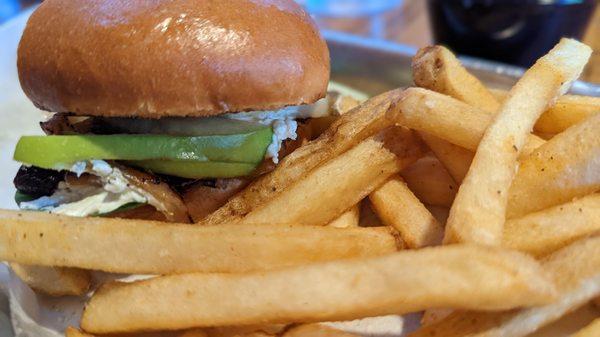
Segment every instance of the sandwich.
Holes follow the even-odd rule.
[[[45,0],[30,17],[18,48],[18,72],[22,89],[35,106],[49,113],[40,125],[46,135],[20,137],[13,158],[22,164],[14,180],[19,208],[76,216],[106,216],[180,222],[197,222],[217,209],[254,179],[272,170],[279,161],[300,145],[314,138],[337,116],[357,104],[351,97],[328,91],[330,65],[327,45],[309,15],[292,0],[215,0],[83,1]]]

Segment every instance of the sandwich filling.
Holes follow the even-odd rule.
[[[165,118],[157,120],[130,118],[75,117],[57,113],[41,125],[47,136],[23,136],[18,143],[13,158],[23,164],[14,181],[17,189],[16,201],[22,209],[43,211],[74,216],[119,216],[144,205],[151,205],[160,215],[159,220],[189,222],[189,214],[205,214],[208,210],[190,211],[190,207],[198,204],[198,200],[187,200],[192,196],[198,196],[193,190],[201,188],[205,197],[206,189],[218,189],[222,186],[235,186],[237,191],[247,183],[238,183],[271,171],[280,159],[302,143],[315,138],[316,134],[306,135],[312,121],[317,120],[327,123],[359,102],[347,95],[332,93],[310,105],[292,106],[273,111],[261,111],[224,114],[218,117],[196,118]],[[234,179],[237,183],[224,183],[220,181]]]

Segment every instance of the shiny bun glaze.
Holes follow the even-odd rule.
[[[209,116],[229,112],[276,109],[283,106],[311,103],[324,96],[329,78],[329,52],[312,19],[293,0],[67,0],[47,0],[31,15],[18,49],[18,69],[22,89],[37,107],[49,111],[101,116],[131,116],[149,118],[169,116]]]

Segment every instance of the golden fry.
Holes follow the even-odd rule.
[[[370,199],[375,211],[386,225],[395,228],[399,232],[402,239],[409,248],[419,248],[441,244],[444,231],[443,227],[411,191],[400,177],[395,176],[369,195]]]
[[[559,133],[599,112],[600,112],[600,97],[583,96],[573,95],[564,95],[558,99],[556,103],[547,109],[538,120],[533,128],[536,132],[548,134],[555,134]],[[490,90],[498,100],[503,100],[507,98],[508,92],[501,90]]]
[[[489,90],[475,77],[467,71],[453,53],[443,46],[433,46],[420,49],[414,57],[412,65],[413,73],[413,80],[417,86],[432,90],[455,98],[470,105],[478,108],[493,114],[500,108],[499,102]]]
[[[455,337],[463,336],[474,337],[501,337],[505,336],[518,337],[525,336],[575,310],[600,294],[600,236],[578,241],[552,254],[542,261],[543,268],[552,275],[559,291],[559,298],[555,302],[543,306],[497,313],[469,312],[456,312],[439,323],[424,327],[409,336],[414,337],[430,337],[434,336]]]
[[[446,207],[450,207],[452,204],[459,187],[443,166],[438,159],[432,156],[425,156],[403,170],[400,174],[405,181],[411,191],[425,204]]]
[[[271,269],[333,259],[379,255],[396,251],[395,239],[388,228],[338,228],[284,225],[280,224],[200,226],[161,223],[152,221],[96,218],[78,218],[35,212],[23,212],[0,210],[0,259],[29,264],[52,266],[76,267],[120,273],[159,274],[194,272],[240,272]]]
[[[73,268],[49,267],[11,263],[10,266],[13,271],[23,282],[36,291],[52,296],[79,296],[85,294],[90,286],[91,278],[88,272],[84,270]]]
[[[494,117],[482,110],[445,95],[421,88],[409,88],[402,93],[402,97],[388,112],[389,118],[404,126],[423,132],[447,141],[451,143],[472,151],[476,150],[487,128],[492,121]],[[521,157],[525,157],[538,147],[545,143],[543,139],[531,134],[527,134],[527,142],[522,150]]]
[[[448,219],[444,241],[448,243],[461,242],[469,242],[494,245],[500,243],[502,236],[502,227],[505,221],[508,191],[515,175],[518,155],[526,142],[526,138],[537,119],[548,105],[569,88],[571,83],[577,79],[591,55],[591,48],[575,40],[563,39],[549,53],[538,60],[523,76],[513,88],[481,140],[470,168],[457,194]]]
[[[389,126],[393,125],[393,122],[386,118],[386,113],[393,102],[397,100],[403,90],[393,90],[375,97],[339,117],[320,137],[297,149],[282,160],[274,171],[256,180],[245,189],[232,198],[223,206],[203,220],[200,224],[214,224],[227,223],[241,218],[252,211],[257,207],[272,199],[290,185],[307,175],[312,170],[318,166],[338,156],[352,147]]]
[[[419,132],[423,140],[428,146],[443,165],[456,183],[460,184],[466,175],[473,159],[474,154],[473,152],[434,136],[428,134],[424,132]]]
[[[245,224],[260,223],[291,223],[309,225],[325,225],[339,216],[349,208],[357,203],[382,184],[392,175],[397,173],[423,155],[424,147],[416,135],[410,131],[399,127],[392,127],[373,137],[367,139],[355,147],[310,172],[304,178],[290,186],[273,198],[245,216],[240,222]]]
[[[451,245],[404,251],[376,258],[341,260],[270,271],[244,274],[210,274],[200,273],[165,276],[128,284],[115,283],[106,285],[96,292],[86,306],[81,323],[86,332],[104,333],[146,330],[180,329],[194,327],[347,320],[364,317],[413,312],[433,307],[449,307],[463,309],[494,310],[544,304],[555,299],[555,289],[546,275],[532,258],[513,251],[469,245]]]
[[[598,152],[600,148],[600,114],[597,114],[557,135],[527,158],[520,163],[519,170],[509,191],[510,195],[507,207],[507,218],[519,217],[532,212],[570,201],[574,198],[581,197],[594,192],[600,190],[600,156]]]
[[[328,226],[338,228],[351,228],[359,226],[360,218],[360,208],[359,204],[356,204],[337,218],[328,224]]]
[[[600,231],[600,194],[593,194],[574,201],[530,214],[523,217],[510,220],[506,222],[503,235],[503,246],[525,252],[537,256],[543,256],[584,237]]]

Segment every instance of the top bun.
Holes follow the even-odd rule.
[[[310,16],[291,0],[160,0],[128,1],[104,0],[45,0],[29,19],[18,49],[18,70],[22,88],[35,105],[44,110],[94,116],[122,116],[152,118],[171,116],[210,116],[230,112],[277,109],[284,106],[311,103],[325,95],[329,77],[329,55],[327,47]]]

